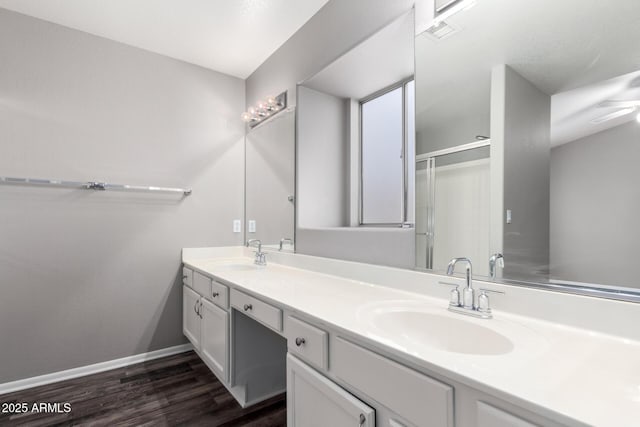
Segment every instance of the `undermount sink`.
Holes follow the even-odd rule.
[[[384,331],[417,344],[425,345],[449,352],[480,355],[499,355],[511,352],[515,346],[511,340],[503,335],[488,328],[465,320],[428,312],[414,311],[390,311],[376,314],[373,321],[377,329]]]

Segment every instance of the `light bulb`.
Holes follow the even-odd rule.
[[[252,118],[252,115],[248,112],[243,112],[241,116],[242,120],[245,122],[250,122]]]
[[[267,102],[268,106],[272,107],[276,105],[276,101],[275,97],[271,96],[267,98]]]

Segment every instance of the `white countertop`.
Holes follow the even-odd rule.
[[[184,263],[206,274],[215,276],[264,299],[315,318],[368,340],[389,351],[397,357],[475,387],[484,386],[516,398],[519,404],[533,405],[524,408],[538,412],[545,407],[543,415],[557,414],[587,425],[620,427],[640,425],[640,342],[494,310],[494,319],[482,320],[448,312],[446,300],[420,294],[273,263],[259,269],[235,270],[226,268],[223,258],[199,259],[184,258]],[[513,350],[500,355],[477,355],[441,351],[376,327],[369,314],[378,307],[387,307],[395,305],[409,305],[445,316],[451,316],[489,328],[509,338],[514,344]],[[235,261],[252,262],[247,258],[232,258],[225,261]],[[429,325],[419,325],[427,331]]]

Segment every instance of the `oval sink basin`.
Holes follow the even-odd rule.
[[[413,345],[425,346],[444,351],[458,353],[478,355],[501,355],[513,351],[515,345],[509,338],[487,327],[461,319],[426,311],[409,310],[375,311],[371,321],[376,329]]]

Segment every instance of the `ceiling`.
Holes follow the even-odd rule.
[[[567,101],[568,95],[563,98],[563,108],[552,108],[552,125],[558,125],[566,117],[573,116],[571,123],[566,123],[561,133],[552,133],[552,145],[567,142],[621,123],[616,120],[595,126],[589,122],[591,115],[572,116],[572,111],[595,109],[599,103],[616,94],[602,92],[601,82],[640,70],[640,0],[618,0],[611,2],[596,0],[479,0],[473,8],[459,13],[446,21],[459,29],[458,33],[437,41],[423,34],[415,39],[416,56],[417,128],[424,130],[445,123],[454,123],[460,119],[459,112],[466,111],[476,114],[489,109],[492,68],[499,64],[507,64],[545,93],[552,95],[580,88],[579,96]],[[628,96],[630,93],[618,93],[615,98]]]
[[[304,86],[339,97],[356,99],[360,99],[409,77],[414,75],[414,16],[412,11],[402,16],[355,47],[303,83]]]
[[[177,59],[245,79],[263,62],[314,15],[329,0],[107,0],[0,0],[0,7]]]

